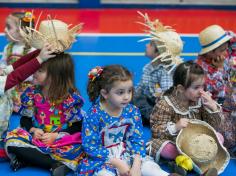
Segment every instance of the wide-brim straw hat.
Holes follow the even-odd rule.
[[[52,49],[59,53],[64,51],[70,48],[73,42],[75,42],[76,33],[80,32],[83,24],[81,23],[71,28],[69,27],[72,25],[69,25],[60,20],[52,19],[48,18],[50,19],[41,21],[40,26],[39,24],[39,29],[37,30],[33,28],[27,27],[24,29],[20,28],[20,32],[24,39],[25,39],[26,43],[33,47],[37,49],[41,49],[45,43],[48,43],[52,45]]]
[[[230,156],[226,148],[220,143],[216,134],[216,132],[213,127],[212,127],[207,123],[203,121],[197,120],[191,120],[186,128],[183,128],[178,135],[176,140],[176,144],[178,151],[182,154],[189,156],[193,161],[193,168],[197,173],[201,174],[208,170],[210,168],[216,168],[218,172],[218,174],[222,173],[228,164],[230,159]]]
[[[226,33],[222,27],[218,25],[213,25],[209,26],[200,32],[199,36],[199,40],[202,48],[199,54],[200,55],[206,54],[207,53],[217,48],[231,39],[232,37]]]

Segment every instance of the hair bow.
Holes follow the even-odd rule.
[[[90,70],[88,74],[89,79],[92,81],[93,81],[98,77],[100,76],[103,70],[103,68],[99,66],[96,66],[96,67]]]

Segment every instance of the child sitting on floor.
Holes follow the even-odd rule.
[[[189,120],[193,119],[197,119],[205,121],[217,129],[223,117],[223,113],[220,106],[212,99],[210,94],[204,91],[204,72],[202,68],[197,64],[192,61],[188,61],[178,65],[174,73],[173,78],[173,86],[165,92],[163,97],[155,106],[150,119],[151,129],[152,133],[152,137],[149,148],[152,156],[153,156],[157,162],[161,156],[166,159],[174,160],[179,153],[175,145],[176,137],[181,129],[187,127]],[[218,136],[223,144],[223,138],[218,132]],[[182,173],[180,174],[184,175],[186,174]]]
[[[145,23],[140,23],[149,29],[150,33],[150,38],[144,39],[145,40],[151,40],[146,46],[146,51],[145,55],[151,59],[149,63],[144,66],[143,70],[143,74],[141,80],[138,85],[135,89],[133,100],[134,105],[135,105],[139,108],[144,122],[148,122],[149,124],[150,115],[155,104],[159,100],[163,93],[165,91],[173,85],[172,77],[173,71],[178,64],[182,62],[180,55],[182,51],[183,47],[183,43],[180,37],[174,30],[169,27],[163,25],[159,20],[151,21],[147,14],[138,13],[145,19]]]

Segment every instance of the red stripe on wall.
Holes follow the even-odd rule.
[[[52,16],[57,18],[68,23],[75,24],[82,22],[85,23],[84,27],[82,32],[87,33],[143,33],[143,27],[135,22],[138,21],[142,21],[142,19],[137,13],[138,10],[142,12],[147,12],[152,19],[157,18],[166,25],[171,26],[175,28],[177,32],[182,33],[198,33],[204,28],[212,24],[217,24],[221,25],[224,29],[229,30],[236,31],[236,11],[218,10],[210,10],[188,9],[148,9],[83,9],[42,9],[38,9],[34,9],[36,16],[43,10],[43,15],[42,19],[45,19],[47,14],[51,14]],[[31,11],[32,9],[1,8],[0,8],[1,11],[0,16],[0,32],[4,32],[5,20],[8,14],[14,11],[18,11],[27,10]]]

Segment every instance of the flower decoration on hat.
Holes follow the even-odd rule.
[[[89,79],[92,81],[93,81],[98,77],[100,76],[103,71],[103,68],[99,66],[96,66],[96,67],[90,70],[88,74]]]
[[[138,11],[138,14],[142,17],[143,17],[145,22],[137,22],[140,24],[146,27],[148,29],[144,30],[144,31],[149,33],[147,38],[141,40],[139,41],[144,41],[149,40],[154,42],[157,48],[160,53],[157,57],[152,60],[152,63],[159,62],[163,63],[164,66],[170,69],[169,71],[171,71],[177,65],[183,61],[180,57],[180,55],[183,49],[183,43],[179,35],[169,26],[165,26],[157,19],[153,21],[151,21],[146,13],[144,14]]]
[[[25,22],[29,22],[28,23],[35,20],[35,17],[32,12],[25,12],[25,14],[23,18],[21,19]]]
[[[54,50],[58,53],[64,52],[66,50],[70,48],[73,42],[75,42],[76,33],[81,31],[83,24],[84,23],[81,23],[72,27],[64,22],[59,20],[53,19],[52,20],[50,15],[48,15],[47,20],[45,20],[41,21],[38,31],[37,28],[39,20],[36,23],[35,28],[29,27],[27,27],[23,29],[20,27],[20,32],[26,43],[27,43],[31,46],[38,49],[41,49],[45,43],[48,43],[52,45],[53,50]],[[41,14],[40,14],[39,18],[40,18]]]

